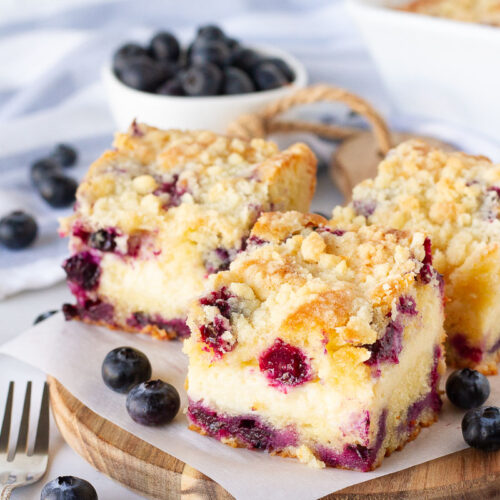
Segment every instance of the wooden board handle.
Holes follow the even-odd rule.
[[[333,139],[343,139],[360,131],[355,128],[300,121],[283,121],[275,120],[277,116],[294,107],[321,101],[332,102],[342,102],[350,107],[354,111],[365,117],[371,125],[381,153],[385,155],[391,149],[391,142],[389,130],[385,121],[372,105],[362,98],[344,89],[324,84],[319,84],[301,89],[290,95],[273,102],[257,113],[244,115],[234,122],[230,124],[227,130],[228,134],[246,138],[259,137],[263,138],[274,132],[299,131],[310,132]]]

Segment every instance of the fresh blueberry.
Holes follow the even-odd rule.
[[[264,62],[257,64],[252,71],[253,78],[259,90],[269,90],[281,87],[288,83],[287,79],[277,65],[271,62],[265,61]]]
[[[171,385],[160,380],[155,380],[144,382],[132,388],[127,396],[126,407],[129,414],[134,421],[143,425],[153,426],[165,424],[173,420],[180,408],[180,399],[178,391]]]
[[[175,96],[183,96],[185,95],[181,78],[175,77],[167,81],[159,87],[156,91],[157,94]]]
[[[500,408],[490,406],[471,409],[464,416],[462,422],[462,432],[464,439],[469,446],[486,451],[495,451],[500,450]]]
[[[177,61],[180,53],[180,47],[177,38],[172,34],[168,32],[159,32],[152,37],[149,47],[149,52],[152,56],[152,57],[158,61]]]
[[[107,354],[103,362],[101,373],[106,386],[115,391],[121,393],[126,393],[134,386],[150,379],[152,371],[150,362],[146,356],[142,352],[130,347],[121,347],[113,350]]]
[[[191,58],[191,54],[194,46],[197,42],[196,38],[195,40],[188,45],[181,55],[181,59],[185,65],[189,65],[190,60]]]
[[[54,159],[48,158],[38,160],[31,165],[30,176],[32,183],[36,186],[45,178],[52,174],[61,172],[60,164],[58,164]]]
[[[55,162],[64,167],[72,166],[76,163],[78,156],[76,150],[72,147],[66,144],[58,144],[50,156]]]
[[[215,40],[220,41],[224,41],[226,38],[224,33],[221,28],[215,25],[206,25],[198,28],[196,38],[201,39],[215,41]]]
[[[35,240],[38,232],[38,227],[34,218],[22,211],[14,211],[0,219],[0,244],[1,244],[10,249],[15,250],[26,248]]]
[[[262,56],[254,50],[246,48],[237,48],[232,54],[230,60],[230,64],[239,68],[248,73],[250,73],[255,66],[262,61]]]
[[[112,230],[101,229],[94,232],[90,235],[89,243],[91,247],[104,252],[111,252],[115,250],[116,246],[116,240],[115,242],[116,235],[116,231]]]
[[[152,92],[166,79],[168,78],[168,74],[164,65],[146,56],[130,58],[118,75],[121,81],[126,85],[132,88],[143,91]]]
[[[224,81],[222,91],[223,94],[238,94],[249,93],[255,91],[255,87],[250,77],[242,70],[238,68],[234,67],[228,67],[224,69]]]
[[[98,498],[96,490],[88,481],[72,476],[61,476],[47,483],[43,488],[41,493],[40,500],[97,500]]]
[[[122,70],[126,67],[130,59],[148,55],[147,54],[147,50],[139,45],[134,43],[127,43],[121,47],[114,53],[113,60],[113,68],[115,73],[119,75]]]
[[[287,80],[288,82],[292,82],[295,78],[295,74],[293,70],[291,68],[284,60],[280,58],[275,57],[273,58],[266,58],[266,61],[271,63],[278,67],[283,74]]]
[[[218,95],[222,82],[222,72],[218,67],[209,63],[201,65],[195,65],[190,67],[183,75],[183,88],[185,93],[190,96],[197,96]]]
[[[43,177],[37,185],[37,188],[44,200],[53,207],[58,208],[66,207],[74,203],[77,187],[77,182],[73,179],[61,173],[53,173],[44,177]]]
[[[42,313],[36,317],[33,324],[35,325],[47,319],[52,316],[58,312],[60,312],[57,310],[52,310]]]
[[[479,407],[488,399],[490,392],[490,385],[488,379],[478,371],[467,368],[455,371],[448,377],[446,384],[446,393],[450,401],[456,406],[463,409],[469,409]]]
[[[226,38],[225,42],[228,48],[232,51],[233,51],[239,48],[240,46],[239,41],[233,38]]]
[[[92,290],[96,288],[98,284],[101,272],[98,258],[97,258],[89,252],[83,251],[68,258],[63,264],[63,268],[66,273],[68,280],[74,283],[85,290]]]
[[[171,61],[166,61],[159,63],[161,64],[164,77],[164,81],[172,79],[174,77],[182,71],[181,67],[178,63]]]
[[[222,67],[228,63],[231,54],[230,50],[224,42],[218,41],[203,41],[205,42],[195,43],[193,47],[192,47],[190,59],[192,64],[197,65],[202,65],[206,63],[211,63],[216,65]]]

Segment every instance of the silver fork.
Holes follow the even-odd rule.
[[[9,438],[10,434],[14,387],[14,382],[10,382],[8,394],[0,436],[0,500],[8,500],[13,489],[34,483],[40,479],[46,471],[48,459],[49,431],[49,397],[48,386],[45,382],[33,453],[28,454],[28,436],[32,381],[27,383],[21,420],[17,442],[14,454],[9,457]]]

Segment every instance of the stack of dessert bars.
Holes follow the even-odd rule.
[[[74,214],[61,222],[61,234],[69,236],[71,256],[63,264],[76,303],[64,305],[65,317],[165,338],[185,338],[183,349],[190,360],[186,384],[189,401],[187,415],[192,429],[230,445],[265,450],[319,467],[330,466],[365,471],[378,467],[384,457],[416,437],[422,427],[434,423],[441,407],[439,381],[447,362],[452,366],[475,368],[487,374],[495,373],[500,351],[500,169],[485,158],[438,151],[421,142],[407,142],[392,150],[380,165],[377,177],[357,185],[350,205],[336,208],[330,221],[308,212],[316,184],[316,159],[305,144],[296,144],[281,152],[274,143],[260,139],[247,141],[206,132],[163,131],[137,123],[127,134],[117,134],[114,147],[93,164],[79,188]]]

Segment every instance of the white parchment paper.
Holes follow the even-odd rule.
[[[404,469],[460,450],[466,447],[461,434],[460,425],[463,412],[453,408],[446,400],[439,422],[421,432],[420,436],[400,451],[385,459],[381,467],[372,472],[364,473],[332,469],[313,469],[294,460],[270,456],[265,453],[232,448],[188,430],[186,418],[182,410],[173,422],[161,428],[142,427],[131,420],[125,409],[125,397],[106,388],[101,378],[101,362],[111,349],[124,345],[136,347],[146,353],[153,365],[153,377],[160,378],[173,384],[181,393],[182,409],[186,407],[186,395],[183,388],[187,365],[187,360],[181,351],[181,342],[160,342],[145,336],[112,331],[75,322],[66,322],[59,313],[0,347],[0,352],[10,355],[35,366],[58,379],[71,393],[95,412],[144,440],[185,462],[215,480],[239,500],[271,498],[275,500],[312,500],[349,486]],[[488,404],[497,405],[500,401],[500,376],[490,377],[492,389]]]

